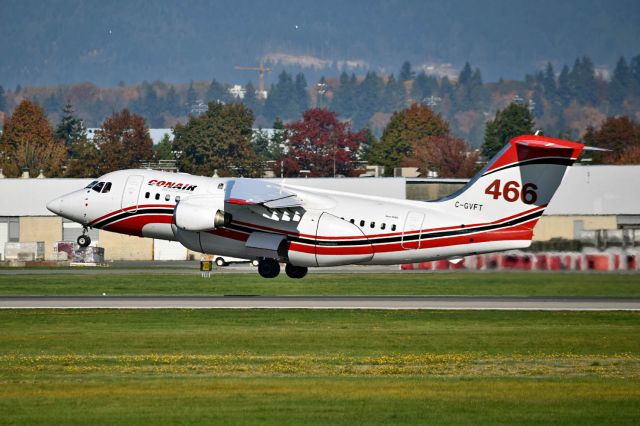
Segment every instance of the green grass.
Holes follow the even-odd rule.
[[[301,280],[292,280],[282,275],[276,279],[266,280],[253,273],[237,274],[213,273],[211,278],[203,280],[195,270],[193,275],[157,272],[146,274],[108,274],[102,273],[83,275],[70,273],[56,274],[0,275],[0,295],[122,295],[223,295],[228,294],[277,295],[503,295],[526,296],[599,296],[640,297],[640,274],[527,273],[398,273],[376,274],[311,274]]]
[[[636,424],[640,406],[640,312],[397,311],[301,310],[0,310],[0,424],[217,424],[394,424],[401,423],[476,424]]]

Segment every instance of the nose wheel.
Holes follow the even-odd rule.
[[[91,238],[86,234],[87,230],[85,227],[83,230],[83,234],[78,237],[77,240],[77,244],[81,247],[88,247],[91,243]]]

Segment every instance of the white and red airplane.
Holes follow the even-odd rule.
[[[213,178],[148,170],[123,170],[106,174],[86,187],[51,201],[46,207],[54,213],[82,224],[85,232],[77,241],[82,247],[91,243],[85,230],[95,228],[131,235],[178,241],[193,251],[259,260],[259,275],[271,279],[279,274],[281,261],[286,263],[286,274],[292,278],[304,278],[309,267],[325,267],[350,264],[395,264],[443,259],[454,259],[471,254],[525,248],[530,245],[534,227],[558,188],[568,167],[575,161],[584,148],[583,144],[540,136],[524,135],[513,139],[462,189],[443,199],[428,202],[393,199],[289,185],[286,180]]]

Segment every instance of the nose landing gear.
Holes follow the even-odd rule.
[[[87,233],[88,232],[87,227],[83,228],[82,235],[80,235],[77,239],[77,244],[81,247],[88,247],[91,243],[91,239]]]

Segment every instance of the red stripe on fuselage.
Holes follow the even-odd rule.
[[[142,237],[142,228],[146,225],[151,223],[166,224],[172,224],[172,215],[168,214],[141,214],[134,216],[128,217],[108,225],[104,229],[108,231],[117,232]]]

